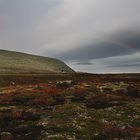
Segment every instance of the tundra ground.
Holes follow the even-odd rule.
[[[112,75],[110,74],[104,75],[86,74],[57,74],[47,75],[43,74],[37,75],[26,74],[22,75],[1,75],[0,78],[0,139],[3,140],[117,140],[121,139],[128,140],[140,140],[140,74],[120,74]]]

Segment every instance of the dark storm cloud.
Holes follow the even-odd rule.
[[[109,37],[110,39],[121,43],[122,44],[127,46],[128,47],[134,48],[135,49],[139,51],[140,51],[140,29],[135,27],[136,28],[130,28],[126,30],[122,31],[122,30],[117,31],[112,35]]]
[[[89,62],[81,62],[77,63],[74,64],[78,65],[95,65],[93,63]]]
[[[94,59],[104,58],[116,56],[126,55],[136,53],[137,51],[133,48],[125,46],[119,43],[107,42],[100,42],[96,44],[89,43],[84,46],[70,50],[69,51],[59,55],[60,56],[56,56],[58,57],[65,60],[70,61],[88,61]]]
[[[100,59],[95,59],[90,61],[90,62],[95,64],[93,66],[91,65],[75,65],[75,62],[73,62],[69,63],[71,67],[73,67],[75,70],[80,71],[81,69],[86,72],[101,73],[123,73],[121,72],[125,73],[130,72],[128,73],[135,72],[137,73],[140,72],[140,68],[138,64],[140,64],[140,52],[139,52],[132,54],[128,55],[116,56]]]
[[[133,64],[128,64],[118,65],[120,64],[116,65],[109,65],[106,67],[140,67],[140,63],[135,63]]]

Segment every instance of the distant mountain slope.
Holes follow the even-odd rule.
[[[0,50],[0,73],[53,73],[51,72],[58,73],[70,73],[75,72],[63,62],[57,59],[45,57],[40,56],[32,55],[29,54],[16,52],[4,50]]]

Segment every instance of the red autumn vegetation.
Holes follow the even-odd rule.
[[[29,101],[28,104],[31,105],[53,105],[55,103],[55,99],[54,101],[53,98],[48,96],[46,97],[39,97]]]
[[[9,104],[13,104],[15,102],[12,101],[13,95],[14,94],[4,94],[0,96],[0,105]]]

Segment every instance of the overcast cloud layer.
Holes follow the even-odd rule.
[[[99,73],[132,72],[140,72],[140,7],[140,0],[70,0],[0,0],[0,48],[10,50],[20,51],[28,53],[60,58],[77,71],[81,71]]]

